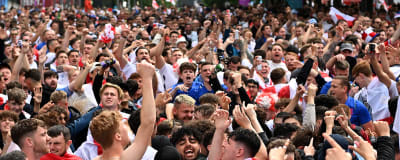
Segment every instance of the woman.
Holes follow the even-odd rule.
[[[18,115],[11,111],[5,110],[0,112],[0,128],[1,134],[0,143],[1,153],[2,155],[8,152],[9,149],[14,148],[13,146],[16,146],[16,144],[12,143],[11,136],[11,129],[15,124],[18,120]]]

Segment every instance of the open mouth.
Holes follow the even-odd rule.
[[[194,150],[192,149],[188,149],[184,151],[185,158],[186,157],[193,157],[194,155]]]

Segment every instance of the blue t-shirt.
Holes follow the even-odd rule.
[[[177,92],[174,98],[175,100],[175,97],[181,94],[186,94],[190,96],[191,97],[196,100],[196,105],[199,105],[199,98],[203,95],[207,93],[213,93],[213,91],[208,91],[204,85],[202,84],[204,83],[197,82],[193,82],[191,87],[189,88],[187,92],[181,91],[182,90],[177,90]],[[172,89],[174,89],[179,85],[184,84],[182,83],[178,83],[174,85],[173,84]]]
[[[325,83],[321,89],[321,90],[319,94],[327,94],[329,90],[331,87],[331,83],[332,81]],[[350,81],[350,84],[352,84],[352,81]]]
[[[366,107],[359,101],[349,96],[345,104],[349,107],[352,113],[351,116],[350,122],[355,125],[360,126],[370,121],[371,121],[371,117]]]

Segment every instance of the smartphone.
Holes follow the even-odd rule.
[[[369,49],[368,54],[370,55],[374,55],[375,53],[376,44],[372,43],[369,44]]]
[[[262,70],[262,65],[260,64],[258,64],[256,68],[259,72],[260,71]]]
[[[239,31],[237,30],[235,30],[235,39],[239,39]]]
[[[18,40],[17,46],[20,47],[22,47],[22,40]]]

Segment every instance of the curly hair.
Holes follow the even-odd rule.
[[[197,130],[193,128],[185,126],[179,129],[175,132],[173,134],[170,140],[173,145],[176,146],[179,142],[180,141],[186,136],[192,136],[200,143],[202,141],[201,137],[201,133]]]
[[[58,106],[54,106],[47,111],[47,112],[39,114],[36,118],[42,120],[46,125],[49,128],[53,126],[61,124],[62,118],[61,120],[61,115],[64,114],[65,118],[64,120],[67,121],[68,119],[68,114],[65,108]]]

